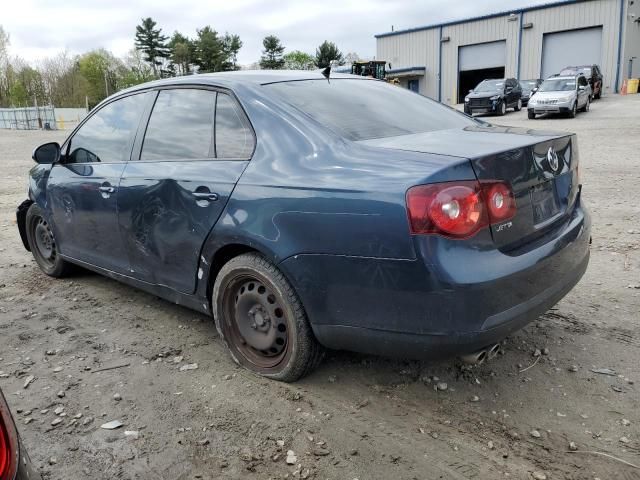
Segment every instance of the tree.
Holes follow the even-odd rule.
[[[315,58],[311,55],[306,53],[299,50],[295,50],[285,54],[283,57],[285,62],[284,68],[291,70],[309,70],[315,68]]]
[[[238,35],[226,33],[222,40],[223,50],[225,55],[224,70],[238,70],[237,63],[237,56],[243,44]]]
[[[353,62],[361,60],[361,58],[357,53],[353,52],[348,52],[344,57],[344,63],[350,66]]]
[[[315,63],[318,68],[325,68],[331,65],[332,61],[339,65],[343,65],[344,61],[342,53],[340,52],[338,48],[333,42],[329,42],[325,40],[316,50]]]
[[[156,22],[149,17],[143,19],[141,24],[136,26],[135,43],[136,48],[145,54],[145,59],[151,66],[156,77],[158,76],[158,67],[162,66],[165,60],[169,55],[169,50],[166,44],[167,37],[161,34],[162,30],[156,27]]]
[[[87,94],[90,106],[94,106],[109,95],[113,94],[122,87],[119,82],[124,64],[109,52],[103,49],[99,49],[87,53],[81,56],[78,61],[79,71],[87,82]]]
[[[273,35],[269,35],[263,39],[264,50],[260,60],[260,67],[263,69],[283,69],[285,62],[283,55],[285,48],[281,43],[279,38]]]
[[[195,60],[195,45],[189,38],[176,31],[171,38],[168,44],[171,64],[178,75],[186,75],[190,73]]]
[[[223,44],[216,31],[209,26],[203,28],[197,31],[196,48],[196,63],[200,68],[200,72],[214,72],[222,70],[225,59],[225,53],[223,49]]]
[[[0,105],[8,104],[9,92],[9,84],[8,71],[9,61],[8,50],[10,43],[9,35],[5,32],[2,26],[0,24]]]

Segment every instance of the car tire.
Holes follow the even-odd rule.
[[[520,99],[518,99],[518,101],[514,109],[515,112],[519,112],[522,108],[522,100]]]
[[[60,257],[53,233],[39,206],[34,203],[29,208],[26,215],[25,223],[27,240],[34,259],[42,271],[49,276],[57,278],[63,277],[69,274],[72,270],[72,265]]]
[[[466,105],[464,108],[464,113],[471,116],[472,114],[470,110]]]
[[[575,118],[577,115],[578,110],[577,107],[577,100],[576,100],[573,105],[569,113],[569,117],[571,118]]]
[[[217,276],[212,293],[212,306],[217,330],[235,362],[253,372],[268,378],[285,382],[294,382],[307,374],[319,364],[325,351],[315,338],[302,304],[294,289],[279,269],[260,254],[249,253],[233,258],[223,266]]]
[[[528,119],[536,119],[536,115],[534,111],[530,110],[528,110]]]
[[[504,116],[506,113],[506,105],[505,101],[501,101],[499,107],[499,109],[497,113],[500,116]]]

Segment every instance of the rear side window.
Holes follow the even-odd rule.
[[[215,129],[216,157],[222,159],[247,159],[251,157],[254,145],[254,140],[252,131],[245,117],[238,104],[227,94],[219,93],[217,99]]]
[[[146,132],[141,153],[140,160],[160,160],[164,159],[177,160],[206,159],[215,157],[214,140],[214,117],[216,97],[216,92],[208,90],[194,89],[172,89],[161,91],[158,96],[151,115]]]
[[[114,101],[103,107],[89,118],[74,135],[70,142],[66,163],[104,162],[105,163],[124,162],[129,160],[133,142],[133,137],[139,123],[147,94],[143,93],[125,97]]]
[[[264,87],[278,94],[283,102],[287,102],[344,138],[355,141],[472,126],[478,126],[477,122],[464,115],[425,97],[405,89],[375,80],[345,79],[333,79],[329,80],[312,80],[285,82],[269,84]]]

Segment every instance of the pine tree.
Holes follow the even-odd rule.
[[[158,68],[164,64],[163,60],[169,57],[169,50],[166,44],[167,40],[166,36],[162,35],[160,28],[155,28],[157,24],[150,17],[142,19],[142,23],[136,27],[135,42],[135,47],[144,53],[145,59],[151,66],[156,77],[158,76]]]
[[[329,42],[325,40],[316,50],[316,54],[315,63],[318,68],[325,68],[331,65],[332,61],[339,65],[343,65],[344,63],[343,55],[342,54],[337,47],[333,42]]]
[[[209,26],[196,31],[198,36],[195,42],[196,48],[196,63],[199,67],[201,72],[214,72],[221,71],[225,60],[225,55],[222,42],[216,31]]]
[[[281,43],[278,37],[270,35],[264,38],[263,43],[264,49],[263,54],[260,60],[260,67],[263,69],[283,69],[285,62],[283,55],[285,48]]]

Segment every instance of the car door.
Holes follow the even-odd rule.
[[[118,190],[121,173],[130,157],[136,131],[139,125],[148,95],[142,92],[117,99],[102,106],[89,117],[63,146],[61,161],[53,166],[47,184],[47,197],[57,243],[61,254],[86,263],[122,273],[128,271],[129,261],[118,229],[117,208]]]
[[[130,275],[141,280],[187,293],[195,291],[200,253],[205,240],[222,212],[235,185],[251,157],[255,142],[253,131],[241,107],[233,95],[227,92],[201,88],[170,88],[159,91],[149,118],[144,137],[136,141],[133,160],[127,164],[122,176],[119,203],[119,220],[124,243],[128,249],[131,267]]]

